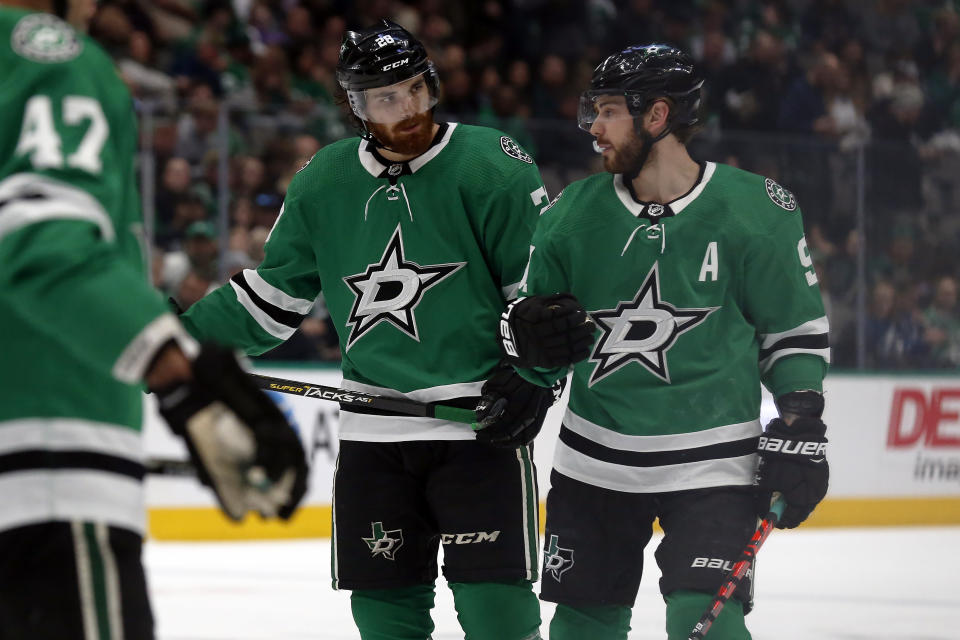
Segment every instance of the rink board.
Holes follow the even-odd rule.
[[[903,376],[831,374],[826,381],[827,409],[824,418],[828,428],[831,475],[830,494],[805,526],[860,526],[960,524],[960,376],[907,375]],[[219,514],[208,491],[189,478],[149,477],[146,494],[151,537],[170,540],[309,537],[330,536],[330,499],[337,448],[338,409],[336,403],[275,394],[275,398],[300,431],[311,460],[310,488],[304,506],[290,524],[264,523],[253,517],[238,526]],[[564,402],[552,408],[534,449],[542,500],[549,487],[549,472]],[[185,458],[183,445],[167,431],[148,398],[145,444],[147,456]],[[332,386],[338,386],[341,376],[336,368],[260,367],[258,373]],[[764,422],[775,414],[771,400],[765,395],[763,414]]]

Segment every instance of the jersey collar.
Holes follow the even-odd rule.
[[[668,203],[661,203],[670,207],[674,215],[680,214],[682,210],[692,203],[700,195],[715,172],[716,163],[706,161],[696,184],[686,194]],[[635,217],[643,216],[646,209],[651,203],[640,203],[634,200],[629,189],[624,182],[623,174],[615,174],[613,182],[616,195],[627,210]]]
[[[458,123],[441,123],[441,129],[431,146],[423,154],[404,163],[392,163],[375,151],[375,147],[368,140],[362,140],[358,148],[358,154],[361,165],[374,177],[380,177],[393,165],[407,165],[410,173],[414,173],[435,157],[447,146]]]

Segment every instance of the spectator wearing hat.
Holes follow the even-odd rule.
[[[933,300],[923,313],[926,329],[924,339],[930,347],[931,365],[939,367],[960,367],[960,311],[957,304],[958,298],[957,279],[950,275],[944,275],[937,280]]]
[[[167,253],[164,257],[159,286],[165,291],[172,294],[178,290],[185,277],[193,270],[198,276],[213,282],[216,276],[218,250],[217,233],[213,224],[205,220],[201,220],[192,223],[187,227],[183,244],[181,249]]]

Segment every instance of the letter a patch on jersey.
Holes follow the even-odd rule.
[[[594,348],[589,361],[597,363],[589,381],[590,386],[631,362],[638,362],[661,380],[670,384],[667,352],[676,342],[679,336],[700,324],[719,307],[679,309],[661,299],[658,263],[654,263],[633,301],[620,302],[615,309],[592,312],[591,316],[603,333]]]
[[[347,342],[347,350],[371,328],[384,321],[389,322],[405,334],[419,342],[419,336],[415,314],[415,309],[422,299],[425,291],[437,285],[463,267],[467,262],[451,263],[423,266],[405,259],[401,228],[399,224],[378,263],[369,264],[365,272],[342,278],[356,297],[346,324],[351,330]]]

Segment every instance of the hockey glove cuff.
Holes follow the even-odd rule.
[[[758,449],[760,460],[757,474],[758,496],[757,511],[763,516],[769,511],[773,493],[778,492],[783,496],[787,505],[777,525],[778,528],[794,528],[804,521],[824,497],[828,489],[829,470],[826,454],[827,439],[825,435],[826,426],[818,417],[800,416],[789,425],[780,418],[772,420],[768,425],[765,433],[760,438]]]
[[[219,346],[205,344],[191,366],[193,378],[163,388],[155,389],[161,414],[175,433],[183,437],[202,483],[212,488],[224,512],[233,520],[240,521],[248,511],[255,511],[265,518],[277,517],[289,519],[306,492],[307,468],[304,451],[298,436],[275,404],[241,368],[232,352]]]
[[[513,301],[502,314],[498,333],[501,350],[507,362],[521,368],[541,367],[550,369],[567,366],[588,358],[594,339],[595,325],[575,297],[567,293],[545,296],[531,296]]]
[[[529,444],[540,431],[548,409],[553,404],[555,395],[552,389],[539,386],[524,379],[510,365],[501,365],[484,384],[481,391],[482,397],[477,409],[478,420],[481,428],[476,434],[476,439],[492,446],[504,448],[517,448]]]

